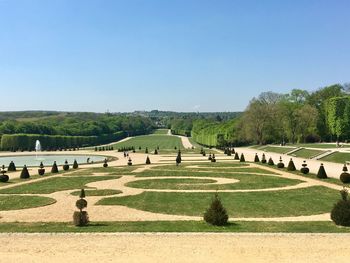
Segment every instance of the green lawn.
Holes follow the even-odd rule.
[[[116,195],[122,193],[122,191],[118,190],[108,189],[104,189],[94,190],[86,189],[85,191],[85,195],[88,196],[103,196]],[[78,196],[79,196],[81,192],[80,190],[78,191],[72,192],[71,195]]]
[[[325,152],[325,151],[320,150],[306,149],[304,148],[292,153],[291,156],[303,158],[307,159],[312,158]]]
[[[163,153],[161,152],[165,150],[170,150],[174,151],[174,148],[177,147],[177,149],[183,149],[183,146],[180,138],[175,136],[163,135],[156,134],[154,135],[149,135],[137,136],[130,139],[126,141],[114,144],[114,148],[131,147],[135,147],[136,151],[139,152],[139,147],[141,147],[141,152],[145,152],[145,148],[148,147],[149,153],[153,153],[155,149],[159,146],[159,153]],[[170,151],[165,151],[168,152]]]
[[[164,135],[168,134],[168,129],[157,129],[153,131],[152,134],[157,134],[160,135],[158,134]]]
[[[49,178],[49,179],[22,185],[15,186],[11,188],[3,189],[0,190],[0,194],[48,194],[63,190],[78,189],[84,188],[86,184],[97,181],[115,179],[120,178],[116,176],[89,176],[87,177],[61,177]]]
[[[259,189],[281,187],[295,185],[303,181],[278,177],[268,176],[263,175],[241,174],[232,174],[229,178],[239,180],[239,182],[230,184],[210,184],[216,182],[215,180],[207,179],[194,178],[182,179],[171,178],[163,179],[148,179],[130,182],[126,186],[137,188],[148,189],[164,189],[187,190],[228,190],[251,189]],[[218,174],[213,176],[207,173],[207,177],[225,177]],[[205,176],[202,172],[199,176]],[[191,175],[194,177],[199,175]]]
[[[115,232],[215,232],[238,232],[261,233],[267,232],[272,233],[350,233],[350,227],[338,227],[332,222],[249,222],[241,221],[233,222],[225,226],[221,227],[214,226],[207,224],[203,221],[136,221],[132,222],[91,222],[87,227],[76,227],[71,223],[17,223],[0,223],[0,233],[82,233],[93,233],[100,232],[104,233]]]
[[[44,206],[52,204],[56,202],[56,200],[51,198],[46,197],[34,196],[28,196],[12,195],[10,196],[0,196],[0,210],[6,211],[9,210],[15,210],[31,208]]]
[[[333,153],[321,159],[321,160],[331,162],[340,163],[344,163],[350,161],[350,153],[336,152],[337,153]]]
[[[292,146],[299,147],[312,148],[331,149],[337,148],[336,143],[306,143],[302,144],[296,144]],[[350,144],[342,144],[344,148],[345,147],[350,147]]]
[[[276,217],[295,216],[319,214],[329,212],[339,197],[338,191],[320,186],[315,186],[304,189],[300,189],[285,191],[253,192],[239,193],[220,193],[219,195],[225,208],[226,208],[230,217]],[[213,197],[213,193],[193,193],[143,192],[142,194],[131,196],[105,198],[98,202],[99,205],[122,205],[141,210],[159,213],[195,216],[202,216],[208,207]]]
[[[282,146],[284,147],[266,146],[268,147],[264,147],[263,150],[267,152],[271,152],[276,153],[284,154],[295,149],[294,147],[290,147]]]

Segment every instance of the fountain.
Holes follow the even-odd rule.
[[[35,145],[36,159],[38,159],[38,152],[41,152],[41,144],[39,140],[36,140]]]

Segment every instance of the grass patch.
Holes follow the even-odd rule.
[[[339,197],[339,192],[322,186],[316,186],[303,189],[298,189],[286,191],[253,192],[241,193],[220,193],[220,197],[224,206],[227,210],[230,217],[266,217],[264,218],[274,217],[297,216],[319,214],[329,212]],[[141,210],[159,213],[194,216],[202,216],[213,198],[213,193],[178,193],[156,192],[144,192],[138,195],[132,196],[106,198],[99,201],[98,205],[122,205]]]
[[[349,162],[350,160],[350,153],[339,152],[335,152],[321,159],[321,160],[330,162],[341,163]]]
[[[263,150],[267,152],[271,152],[275,153],[284,154],[293,150],[294,149],[296,148],[292,147],[288,147],[282,146],[284,147],[267,146],[266,148],[265,146]]]
[[[51,178],[37,182],[11,187],[13,188],[1,189],[0,192],[2,194],[49,194],[55,192],[66,190],[75,189],[79,189],[84,188],[86,184],[97,181],[116,179],[120,177],[114,176],[90,176],[88,177],[59,177]]]
[[[54,232],[59,233],[94,233],[102,232],[106,233],[113,232],[211,232],[215,233],[228,232],[239,232],[262,233],[266,232],[273,233],[350,233],[350,228],[339,227],[332,222],[252,222],[238,221],[223,227],[212,226],[202,221],[136,221],[132,222],[93,222],[85,227],[76,227],[69,223],[0,223],[0,233],[50,233]]]
[[[163,150],[172,150],[177,151],[173,149],[177,146],[177,149],[184,149],[180,138],[176,136],[162,135],[157,134],[153,135],[149,135],[137,136],[130,139],[126,141],[114,144],[113,146],[116,148],[129,147],[135,147],[135,151],[139,152],[139,147],[142,147],[141,148],[140,152],[144,152],[146,147],[148,147],[149,153],[152,153],[159,145],[159,153],[161,154]],[[168,152],[170,151],[165,151]]]
[[[169,134],[168,133],[168,129],[157,129],[153,131],[152,134],[165,135]]]
[[[298,144],[294,146],[298,147],[313,148],[328,149],[332,149],[339,148],[336,145],[336,143],[307,143],[303,144]],[[350,144],[342,144],[344,148],[349,147],[350,147]]]
[[[56,200],[51,198],[38,196],[28,196],[13,195],[9,196],[0,196],[0,210],[6,211],[11,210],[15,210],[31,208],[44,206],[52,204],[56,202]]]
[[[325,152],[325,151],[320,150],[306,149],[304,148],[292,153],[291,156],[303,158],[307,159],[312,158],[321,154]]]
[[[103,196],[116,195],[122,193],[122,191],[118,190],[109,189],[105,189],[93,190],[88,189],[86,190],[85,191],[85,195],[88,196]],[[72,192],[71,195],[75,196],[79,196],[81,192],[82,191],[74,191],[76,192]]]

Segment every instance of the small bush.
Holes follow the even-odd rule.
[[[256,152],[254,159],[254,162],[260,162],[260,160]]]
[[[89,217],[87,211],[75,211],[73,215],[73,222],[75,226],[86,226],[89,222]]]
[[[181,152],[179,149],[176,159],[176,165],[179,165],[182,161]]]
[[[76,160],[74,160],[73,167],[72,165],[73,169],[77,169],[79,165],[78,164]]]
[[[158,154],[158,150],[156,148],[154,151],[155,156],[156,155]]]
[[[278,165],[277,163],[277,168],[281,169],[284,168],[285,165],[284,164],[281,157],[280,157]]]
[[[63,166],[63,170],[66,171],[70,170],[69,169],[69,165],[67,160],[66,160]]]
[[[43,176],[45,173],[45,171],[43,163],[41,162],[39,166],[38,173],[39,175]]]
[[[58,172],[58,167],[56,162],[55,160],[51,169],[51,173],[58,173],[59,171]]]
[[[76,207],[80,210],[82,210],[87,207],[87,201],[84,199],[82,198],[76,201]]]
[[[340,191],[340,192],[342,199],[337,202],[334,206],[331,212],[331,218],[333,222],[337,225],[344,226],[350,226],[350,201],[348,198],[348,190],[344,189]]]
[[[216,162],[216,159],[214,153],[211,160],[211,162]]]
[[[270,157],[267,163],[269,163],[267,164],[273,166],[274,164],[274,162],[272,158]]]
[[[130,157],[128,160],[128,164],[127,162],[128,166],[130,166],[132,165],[132,161]]]
[[[108,161],[106,157],[103,164],[104,169],[105,168],[109,167],[108,166]]]
[[[16,167],[13,161],[11,161],[8,167],[8,171],[16,171]]]
[[[146,164],[151,164],[151,162],[149,156],[147,156],[146,160]]]
[[[210,154],[209,153],[208,160],[211,160],[212,159],[212,155]]]
[[[145,151],[145,153],[148,154],[148,148],[146,146]]]
[[[26,166],[25,164],[21,172],[20,177],[22,179],[26,179],[30,178],[30,175],[28,170]]]
[[[266,159],[264,152],[262,155],[261,163],[265,164],[267,162]]]
[[[208,223],[217,226],[222,226],[227,224],[228,220],[228,215],[226,210],[223,206],[220,199],[219,200],[218,194],[215,194],[215,195],[210,205],[210,206],[204,214],[204,220]]]
[[[296,168],[292,159],[293,158],[291,158],[288,164],[287,170],[290,171],[296,171]]]
[[[317,174],[317,177],[321,179],[325,179],[327,178],[327,174],[324,167],[323,163],[321,163],[320,167]]]
[[[343,172],[340,176],[340,181],[345,184],[346,184],[350,183],[350,174],[346,172]]]
[[[304,159],[302,166],[301,170],[300,168],[301,173],[306,174],[310,173],[309,172],[309,168],[308,168],[305,160]]]
[[[240,160],[238,152],[235,152],[234,160]]]
[[[0,182],[8,182],[9,180],[9,176],[5,174],[1,174],[3,175],[0,175]]]
[[[243,152],[240,157],[240,162],[245,162],[245,158]]]

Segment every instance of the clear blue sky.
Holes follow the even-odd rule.
[[[285,1],[258,0],[254,1],[214,0],[68,0],[0,0],[0,110],[53,110],[113,112],[155,109],[181,111],[243,111],[251,98],[264,91],[287,92],[294,88],[313,90],[328,84],[350,82],[350,0],[315,0]]]

